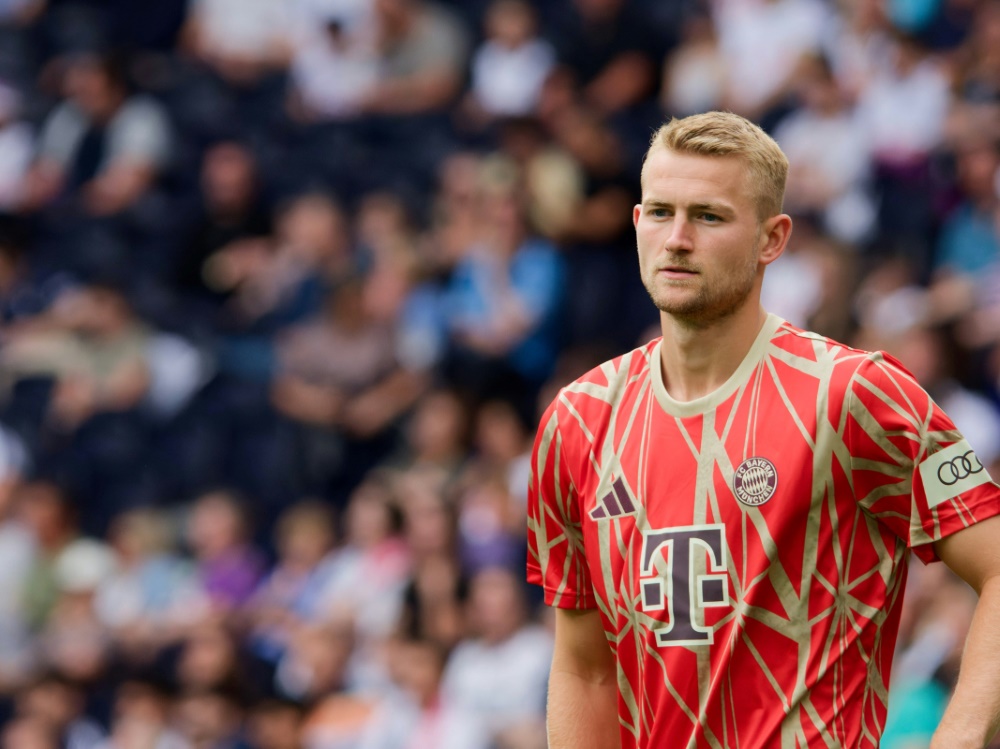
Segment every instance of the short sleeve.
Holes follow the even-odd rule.
[[[855,496],[861,507],[904,541],[925,562],[938,561],[932,543],[1000,512],[1000,489],[952,421],[899,363],[881,352],[870,355],[856,371],[850,383],[845,441],[850,454],[851,475]]]
[[[543,586],[545,603],[558,608],[587,609],[597,607],[584,547],[578,492],[572,479],[569,462],[565,459],[565,447],[559,421],[558,397],[548,408],[542,417],[532,453],[528,495],[528,545],[527,578],[530,583]]]

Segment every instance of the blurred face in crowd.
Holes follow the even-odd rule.
[[[488,37],[509,48],[516,48],[531,39],[535,32],[535,18],[531,6],[519,0],[500,0],[489,7],[486,19],[486,27]]]
[[[219,210],[236,210],[247,207],[253,196],[256,181],[253,157],[248,150],[239,144],[231,142],[216,144],[206,152],[202,165],[201,182],[202,189],[209,204]]]
[[[235,499],[224,493],[219,492],[206,495],[199,499],[192,513],[188,530],[188,539],[198,558],[211,559],[241,544],[245,534],[243,518]]]
[[[300,736],[303,718],[302,708],[296,704],[273,701],[255,707],[248,717],[248,732],[251,745],[257,749],[298,749],[301,745]]]
[[[467,416],[464,404],[455,394],[447,391],[437,391],[429,395],[423,400],[409,425],[408,436],[411,447],[422,456],[433,459],[449,459],[462,449],[466,427]]]
[[[469,606],[470,625],[479,636],[490,642],[501,642],[515,633],[524,622],[525,606],[519,580],[508,569],[494,568],[484,570],[476,575],[471,584]]]
[[[385,488],[373,483],[365,483],[356,489],[347,508],[346,523],[347,536],[351,544],[364,548],[376,544],[390,536],[394,530],[390,504],[392,500],[391,494]]]
[[[8,722],[0,735],[0,745],[6,749],[58,749],[60,745],[56,731],[42,719],[31,717],[20,717]]]
[[[302,504],[290,509],[279,522],[277,533],[277,544],[283,564],[287,564],[304,569],[310,569],[321,561],[334,545],[335,541],[334,523],[332,515],[326,508],[317,504]]]
[[[445,655],[441,647],[429,641],[407,640],[399,640],[393,646],[393,656],[391,660],[392,677],[397,684],[412,695],[422,705],[428,705],[433,701],[437,694],[445,664]]]
[[[278,220],[277,233],[280,243],[306,262],[319,263],[328,257],[330,253],[345,252],[349,249],[348,229],[346,219],[339,207],[330,199],[320,195],[306,195],[293,202],[281,215]]]
[[[112,116],[119,106],[124,96],[124,92],[118,83],[111,78],[95,58],[85,57],[70,66],[66,73],[65,86],[65,93],[87,116],[102,122]]]
[[[589,20],[597,21],[606,19],[610,17],[614,17],[624,4],[624,0],[574,0],[574,4],[582,15]]]
[[[682,323],[698,326],[714,323],[731,315],[759,296],[764,266],[777,256],[762,255],[762,227],[752,193],[747,184],[747,171],[742,160],[734,157],[706,157],[657,148],[650,153],[643,171],[642,202],[633,212],[642,280],[657,309]]]
[[[998,200],[998,177],[1000,177],[1000,153],[994,145],[990,143],[968,145],[957,153],[957,173],[959,184],[963,192],[975,203],[988,207]]]
[[[213,623],[206,623],[194,631],[186,641],[180,654],[177,665],[177,675],[180,682],[189,687],[208,688],[224,685],[237,668],[237,647],[231,635],[222,627]]]

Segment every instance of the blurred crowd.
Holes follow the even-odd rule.
[[[797,224],[787,253],[767,271],[764,306],[800,326],[900,358],[954,419],[996,477],[1000,474],[1000,0],[146,0],[0,0],[0,744],[6,749],[532,749],[544,747],[544,694],[551,650],[550,621],[524,579],[526,482],[535,419],[558,388],[595,364],[657,336],[657,317],[638,277],[631,220],[641,160],[653,129],[667,117],[725,108],[754,119],[774,135],[792,161],[786,205]],[[914,566],[898,652],[886,748],[925,747],[951,688],[975,596],[944,568]]]

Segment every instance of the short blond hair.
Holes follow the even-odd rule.
[[[655,150],[664,149],[678,153],[717,157],[733,156],[744,160],[747,166],[751,187],[761,220],[781,213],[789,164],[787,158],[775,141],[758,126],[741,116],[728,112],[712,111],[679,119],[673,118],[654,133],[644,159],[643,177],[645,173],[645,163]]]

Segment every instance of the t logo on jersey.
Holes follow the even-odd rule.
[[[592,519],[596,520],[619,517],[634,514],[636,510],[635,504],[629,495],[623,480],[619,478],[612,486],[612,491],[603,497],[589,514]]]
[[[656,632],[657,643],[662,646],[686,646],[711,644],[714,639],[713,629],[698,623],[694,614],[708,608],[730,605],[727,593],[727,557],[724,526],[717,524],[644,531],[643,536],[640,585],[642,607],[645,612],[668,610],[669,626]],[[699,559],[704,560],[707,552],[709,573],[697,573]],[[655,567],[662,554],[666,559],[666,574],[660,575]]]

